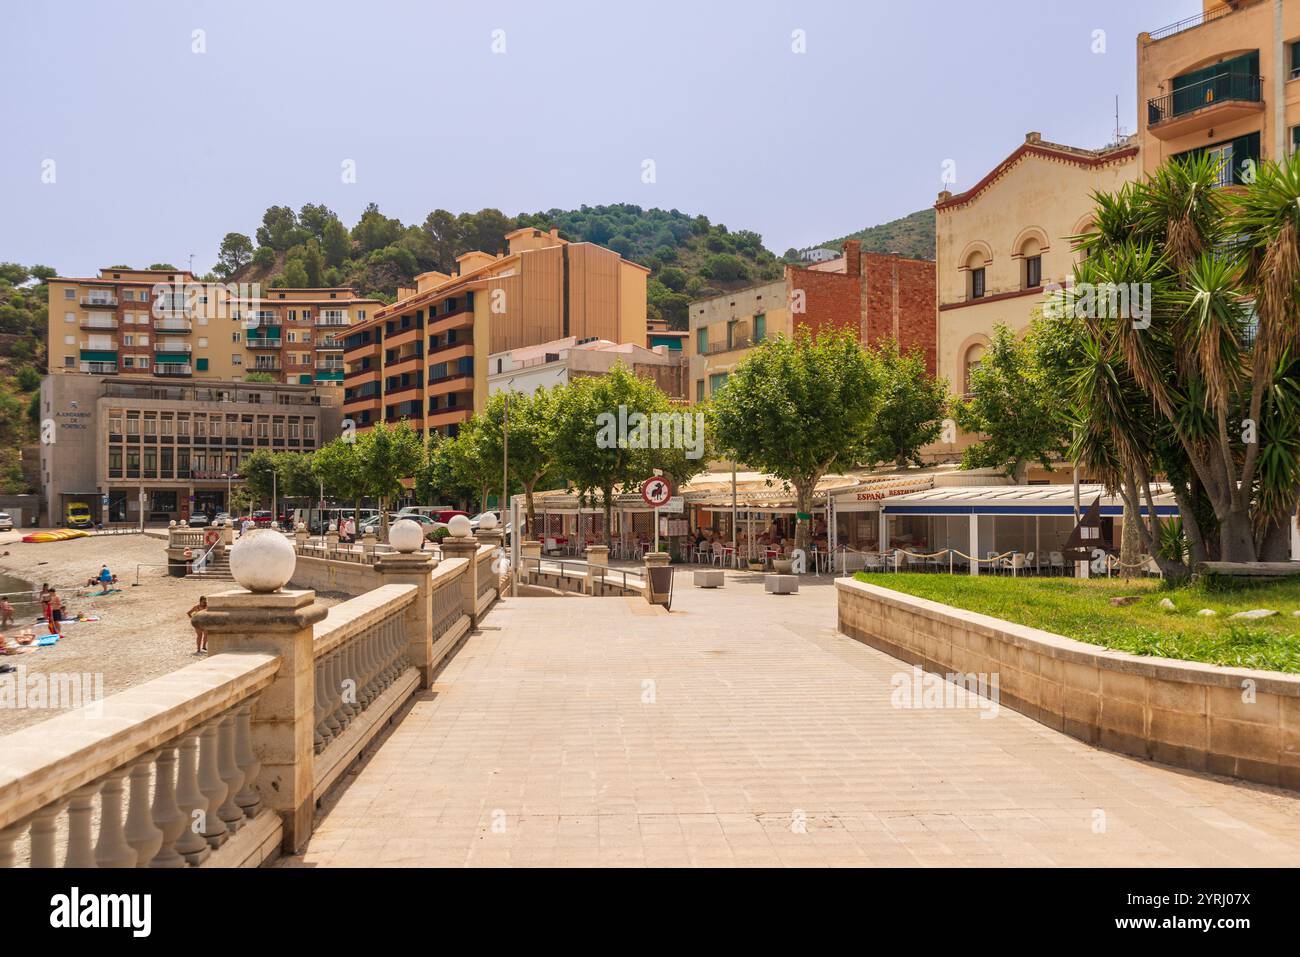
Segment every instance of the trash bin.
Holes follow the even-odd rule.
[[[647,596],[648,600],[651,604],[663,605],[671,611],[671,605],[674,574],[674,565],[647,567],[648,580],[647,585],[649,592]]]

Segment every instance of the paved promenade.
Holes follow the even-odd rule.
[[[793,596],[765,596],[757,576],[730,572],[724,591],[697,591],[681,571],[672,614],[631,599],[535,598],[502,601],[366,765],[334,797],[304,856],[284,860],[285,865],[706,865],[1000,865],[1195,866],[1300,864],[1300,796],[1170,769],[1091,748],[1004,708],[990,718],[978,709],[902,709],[891,706],[891,677],[907,670],[902,663],[836,633],[834,589],[826,578]]]

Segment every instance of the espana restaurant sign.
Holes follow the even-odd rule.
[[[864,491],[856,493],[856,501],[877,501],[889,497],[926,489],[932,486],[930,482],[923,482],[874,491]]]

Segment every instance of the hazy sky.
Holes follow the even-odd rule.
[[[191,0],[22,2],[6,3],[0,33],[0,87],[5,135],[0,152],[0,260],[50,264],[66,275],[86,275],[99,266],[167,261],[207,271],[226,231],[253,233],[267,205],[325,202],[351,226],[368,201],[410,224],[438,206],[457,212],[494,206],[507,213],[619,202],[671,208],[756,232],[778,253],[903,215],[935,202],[944,160],[955,161],[958,190],[968,188],[1035,129],[1051,140],[1095,148],[1113,137],[1115,94],[1125,131],[1135,129],[1135,35],[1199,12],[1200,0],[858,0],[668,0],[656,3],[510,0],[494,3]],[[355,161],[356,183],[341,182],[345,160]],[[642,182],[646,159],[654,160],[655,183]],[[806,38],[806,53],[792,52],[796,29]],[[1093,53],[1097,30],[1105,31],[1105,53]],[[55,183],[41,182],[52,159]]]

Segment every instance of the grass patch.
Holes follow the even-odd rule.
[[[857,580],[1129,653],[1300,674],[1300,619],[1291,613],[1300,609],[1300,580],[1252,584],[1230,589],[1219,583],[1171,588],[1155,580],[1124,582],[1111,579],[1027,578],[911,573],[857,573]],[[1279,615],[1255,621],[1230,619],[1231,614],[1258,608],[1276,609]],[[1118,608],[1109,604],[1109,598],[1129,595],[1140,596],[1136,603]],[[1174,602],[1177,611],[1167,611],[1158,604],[1165,597]],[[1216,617],[1199,617],[1197,611],[1207,608],[1217,611]]]

